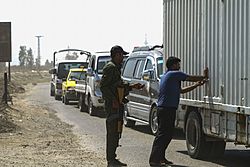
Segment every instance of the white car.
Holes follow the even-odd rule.
[[[99,111],[102,112],[104,111],[104,102],[100,88],[100,82],[103,72],[103,68],[111,59],[109,50],[105,52],[97,52],[93,55],[91,57],[89,61],[88,68],[86,83],[86,90],[85,103],[87,106],[87,110],[90,115],[93,115]],[[127,57],[125,57],[124,60],[125,61]]]

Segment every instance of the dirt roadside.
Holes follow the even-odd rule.
[[[99,167],[106,166],[105,159],[96,153],[89,150],[80,145],[80,138],[72,133],[72,126],[60,121],[53,111],[49,111],[46,109],[39,106],[35,106],[31,104],[25,98],[31,90],[32,84],[25,85],[25,92],[21,94],[12,94],[13,105],[5,106],[7,105],[0,105],[0,167],[11,166],[17,167],[30,166],[45,166],[54,167],[63,166],[78,167],[82,166],[87,167],[93,166]]]

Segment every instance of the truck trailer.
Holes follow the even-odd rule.
[[[184,129],[188,154],[194,158],[199,158],[209,156],[221,156],[224,152],[226,142],[232,142],[250,147],[250,75],[250,11],[250,1],[246,0],[163,0],[163,32],[164,60],[171,56],[175,56],[181,58],[181,67],[183,71],[189,74],[201,74],[205,67],[209,67],[209,82],[203,87],[181,96],[176,118],[176,127]],[[187,86],[186,82],[183,86]]]

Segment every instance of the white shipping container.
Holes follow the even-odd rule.
[[[185,129],[189,111],[194,110],[200,115],[201,119],[202,129],[205,136],[226,141],[233,141],[241,144],[250,145],[250,139],[249,135],[250,121],[250,60],[250,0],[163,0],[164,10],[164,34],[164,53],[166,57],[171,56],[175,56],[181,58],[181,69],[188,74],[202,74],[204,67],[209,67],[209,82],[203,87],[182,96],[180,103],[181,108],[177,116],[177,126]],[[193,154],[189,151],[192,157],[196,158],[200,155]]]

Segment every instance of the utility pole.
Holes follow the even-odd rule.
[[[40,38],[44,36],[39,35],[34,37],[37,37],[38,41],[38,54],[36,63],[38,64],[36,64],[39,70],[41,63],[40,50]]]

